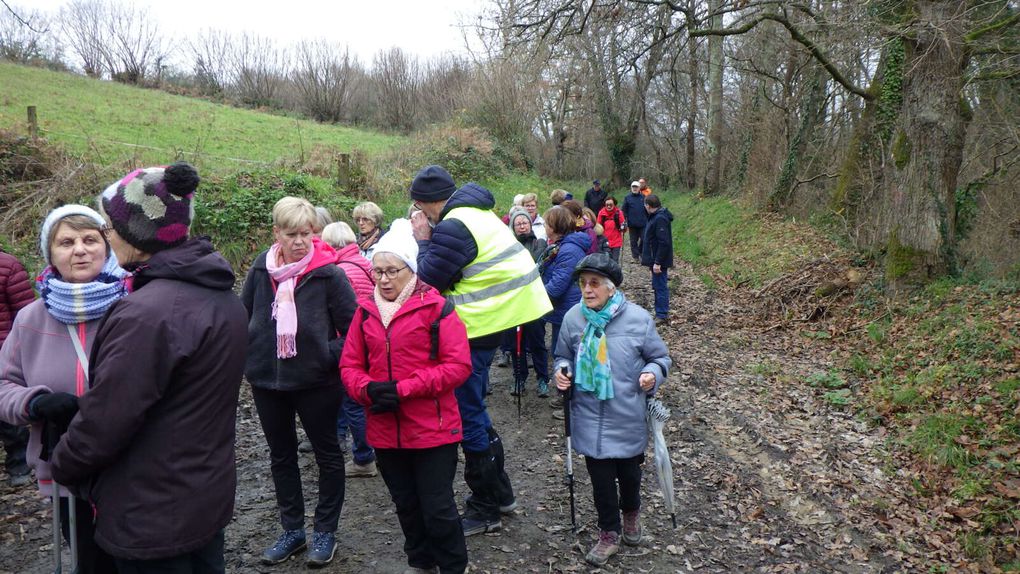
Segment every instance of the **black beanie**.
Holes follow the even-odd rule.
[[[443,167],[436,165],[429,165],[419,171],[414,178],[410,187],[410,195],[413,200],[427,202],[443,201],[449,198],[457,188],[451,175]]]

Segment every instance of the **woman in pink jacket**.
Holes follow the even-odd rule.
[[[410,568],[447,573],[461,573],[467,568],[467,550],[452,487],[457,465],[457,444],[462,437],[461,420],[453,390],[468,378],[472,368],[465,327],[444,297],[416,277],[417,246],[411,235],[392,228],[376,246],[372,263],[377,285],[373,297],[358,300],[359,308],[351,324],[340,365],[343,382],[349,395],[367,408],[367,440],[376,450],[378,465],[392,497],[405,539],[404,547]]]
[[[53,493],[49,463],[41,458],[46,427],[61,433],[78,411],[77,398],[88,390],[88,358],[98,326],[107,309],[126,294],[125,276],[103,235],[105,221],[96,211],[81,205],[66,205],[52,211],[44,221],[40,236],[40,247],[47,266],[36,280],[41,297],[20,311],[0,354],[0,420],[17,425],[31,425],[28,461],[34,467],[41,492],[48,497]],[[113,559],[95,543],[92,507],[86,500],[76,499],[79,573],[116,571]],[[62,488],[61,517],[68,515],[67,495]],[[69,527],[65,519],[61,526],[66,539],[69,534]]]

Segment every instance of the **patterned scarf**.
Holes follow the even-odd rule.
[[[76,324],[100,318],[113,303],[129,293],[126,279],[128,275],[119,265],[115,255],[111,252],[107,258],[103,268],[93,281],[86,283],[70,283],[63,281],[53,266],[47,266],[36,279],[36,287],[40,294],[49,313],[60,322],[66,324]]]
[[[269,250],[266,257],[266,265],[268,273],[278,284],[274,301],[272,305],[272,318],[276,320],[277,342],[277,357],[283,359],[290,358],[296,356],[296,336],[298,324],[295,297],[296,280],[306,269],[312,260],[315,250],[311,248],[304,258],[296,262],[282,265],[277,264],[279,256],[279,244],[275,242]]]
[[[381,320],[384,328],[388,328],[389,324],[396,313],[410,297],[414,289],[417,282],[417,277],[413,276],[405,285],[394,301],[387,301],[381,294],[378,283],[374,291],[374,300],[379,311]]]
[[[600,310],[593,310],[582,303],[580,308],[586,321],[585,329],[581,337],[577,354],[575,382],[580,390],[593,393],[599,401],[614,398],[611,368],[605,331],[606,325],[620,309],[624,300],[623,292],[617,290]]]
[[[381,229],[377,227],[367,235],[360,235],[358,245],[360,251],[365,252],[370,248],[378,241],[381,234]]]

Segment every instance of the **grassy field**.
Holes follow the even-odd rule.
[[[324,149],[349,152],[357,148],[370,155],[389,150],[405,142],[406,138],[257,112],[142,88],[0,62],[0,127],[23,133],[27,130],[26,110],[31,104],[37,107],[41,135],[61,144],[71,153],[82,155],[103,166],[125,166],[162,164],[180,158],[193,162],[204,173],[223,173],[268,164],[300,165]]]

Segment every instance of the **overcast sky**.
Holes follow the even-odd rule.
[[[460,22],[474,23],[484,2],[476,0],[287,0],[280,2],[268,2],[233,0],[131,0],[122,2],[149,9],[150,15],[159,22],[162,30],[176,37],[196,35],[201,29],[215,29],[239,33],[247,31],[276,39],[283,45],[294,44],[303,39],[323,38],[348,44],[363,63],[370,64],[373,55],[381,49],[397,46],[424,59],[444,52],[463,53],[463,36],[459,27]],[[54,15],[68,0],[12,0],[12,6],[32,8]]]

